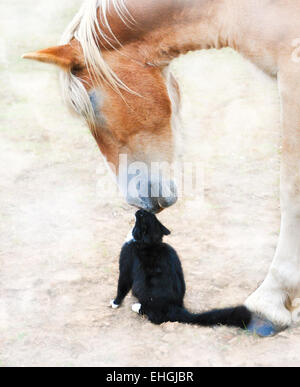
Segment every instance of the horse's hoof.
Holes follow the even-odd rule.
[[[248,332],[249,332],[260,337],[270,337],[274,336],[287,328],[283,327],[275,326],[272,322],[257,315],[253,315],[250,323],[247,328]]]

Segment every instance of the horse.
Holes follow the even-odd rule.
[[[129,162],[141,162],[147,165],[153,162],[166,161],[172,163],[176,153],[176,117],[180,109],[180,91],[176,80],[169,70],[169,66],[173,59],[190,51],[205,49],[231,47],[272,77],[277,79],[281,105],[282,143],[281,176],[281,228],[278,246],[268,274],[259,288],[250,295],[245,304],[257,317],[256,327],[260,324],[271,331],[288,327],[292,324],[292,304],[300,287],[300,125],[300,26],[299,22],[300,0],[89,0],[84,3],[64,34],[59,46],[44,49],[26,54],[24,58],[54,64],[62,69],[62,88],[66,99],[79,114],[84,117],[104,157],[117,176],[120,168],[120,155],[127,155]],[[155,213],[172,206],[177,200],[175,183],[141,173],[141,179],[144,183],[136,186],[137,195],[132,195],[126,191],[126,185],[121,178],[119,184],[129,204]],[[158,194],[149,196],[142,193],[142,186],[156,187]],[[164,184],[169,186],[169,194],[162,194]]]

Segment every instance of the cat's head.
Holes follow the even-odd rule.
[[[152,244],[156,244],[161,242],[164,236],[170,235],[171,233],[167,228],[160,223],[156,216],[144,210],[139,210],[136,214],[136,222],[135,226],[133,230],[133,236],[135,241],[150,245]]]

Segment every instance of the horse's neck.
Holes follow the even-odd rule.
[[[145,0],[137,2],[137,0],[127,0],[127,4],[137,22],[137,25],[141,25],[145,31],[142,42],[143,48],[140,52],[147,53],[149,62],[159,65],[163,65],[179,55],[187,52],[205,48],[220,48],[226,46],[235,46],[233,26],[234,24],[234,10],[228,6],[228,0]]]
[[[158,66],[163,67],[176,57],[187,52],[203,49],[229,47],[233,48],[248,58],[254,63],[271,74],[275,74],[277,70],[276,48],[269,42],[276,44],[279,35],[285,36],[290,29],[291,40],[299,31],[297,16],[299,8],[298,2],[290,2],[287,8],[284,2],[271,2],[269,0],[123,0],[136,22],[135,26],[128,27],[118,12],[109,12],[107,16],[109,28],[103,22],[104,18],[99,17],[99,22],[105,35],[112,39],[116,37],[121,44],[120,51],[124,50],[125,56],[141,62],[148,62]],[[286,22],[282,24],[282,19],[281,15],[284,11],[290,17],[292,26],[288,27]],[[107,48],[107,44],[101,37],[98,42]],[[109,0],[113,2],[121,4],[121,0]]]

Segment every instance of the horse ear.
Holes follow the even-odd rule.
[[[76,59],[76,54],[75,56],[74,48],[69,44],[66,45],[53,47],[34,52],[25,54],[21,57],[24,59],[29,59],[39,61],[41,62],[54,64],[60,67],[65,70],[69,70],[75,63]]]

